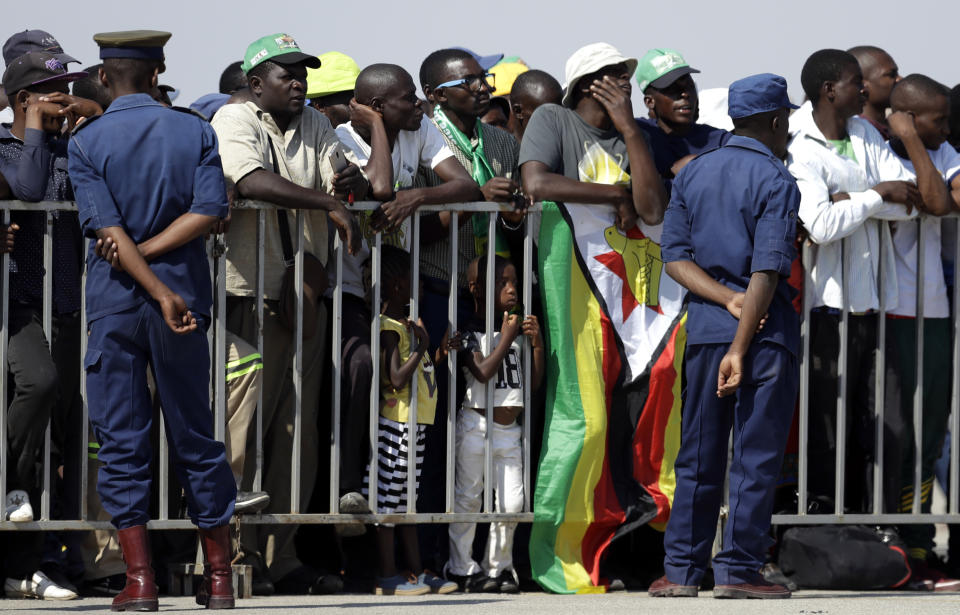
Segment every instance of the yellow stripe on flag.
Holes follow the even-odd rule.
[[[603,588],[595,588],[583,564],[582,542],[587,529],[594,520],[593,499],[595,488],[602,474],[606,443],[605,437],[607,426],[605,384],[603,373],[603,341],[600,307],[579,266],[572,266],[571,271],[570,299],[571,323],[575,339],[575,353],[582,406],[584,410],[584,442],[569,492],[570,496],[566,504],[564,523],[558,528],[555,553],[562,563],[567,587],[579,592],[603,590]]]

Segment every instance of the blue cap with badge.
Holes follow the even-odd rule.
[[[790,102],[787,92],[787,81],[781,76],[770,73],[764,73],[747,77],[731,83],[728,93],[728,114],[731,119],[736,119],[776,110],[782,108],[795,109],[800,108]]]

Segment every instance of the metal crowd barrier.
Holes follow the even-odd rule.
[[[454,513],[455,438],[457,410],[456,385],[448,386],[445,491],[445,512],[417,513],[414,481],[416,446],[408,447],[407,514],[344,514],[339,512],[340,386],[343,290],[342,279],[344,247],[337,236],[329,265],[336,270],[330,346],[332,363],[329,512],[321,514],[304,513],[300,495],[300,468],[303,407],[303,323],[304,213],[296,212],[295,285],[298,308],[293,363],[294,413],[294,441],[290,462],[291,495],[288,514],[243,514],[242,521],[249,524],[309,524],[357,521],[375,523],[528,522],[534,520],[531,505],[530,397],[531,373],[529,341],[523,338],[523,356],[525,408],[523,417],[524,509],[519,513],[493,513],[492,429],[487,429],[484,455],[483,513]],[[224,440],[226,427],[226,262],[222,237],[213,236],[209,241],[210,268],[214,287],[213,319],[208,333],[210,341],[214,436]],[[50,519],[50,431],[48,425],[44,451],[44,481],[41,504],[33,522],[17,523],[0,520],[0,530],[64,530],[113,529],[109,522],[88,520],[87,481],[89,422],[84,388],[83,419],[82,483],[79,519]],[[451,332],[458,330],[457,313],[458,285],[457,266],[459,213],[508,211],[509,206],[482,202],[421,207],[411,220],[411,280],[419,278],[420,218],[422,213],[451,211],[450,237],[451,265],[448,323]],[[370,405],[370,452],[378,451],[377,429],[379,412],[379,307],[381,296],[381,234],[377,234],[370,246],[372,263],[371,355],[374,359]],[[158,517],[147,524],[151,529],[192,529],[190,520],[169,518],[169,457],[161,413],[159,452],[160,466],[153,490],[158,493]],[[240,202],[234,208],[257,211],[257,249],[256,310],[258,325],[257,353],[263,354],[264,275],[266,215],[274,206]],[[0,201],[4,224],[9,224],[10,210],[43,211],[48,216],[44,239],[45,271],[52,270],[51,212],[59,210],[76,211],[72,203]],[[7,440],[6,427],[7,371],[0,368],[0,454],[0,493],[6,494]],[[496,322],[493,315],[494,255],[491,250],[486,259],[486,330],[483,343],[485,353],[492,349]],[[7,364],[9,253],[2,257],[2,308],[0,312],[0,364]],[[252,461],[256,468],[252,489],[261,490],[264,464],[262,406],[262,387],[255,416],[256,448]],[[52,333],[52,276],[44,276],[44,333],[49,341]],[[533,272],[533,237],[527,224],[523,244],[523,271]],[[378,479],[376,457],[370,463],[368,499],[375,509]],[[409,433],[415,433],[417,417],[417,379],[411,381],[411,409],[408,422]],[[486,425],[493,425],[493,379],[487,383]],[[522,306],[531,307],[532,277],[523,275]],[[411,284],[410,318],[415,321],[419,311],[418,284]],[[448,379],[455,384],[457,375],[456,350],[452,350],[447,361]],[[380,203],[361,202],[350,207],[358,211],[373,211]],[[496,233],[496,216],[488,216],[490,237]],[[82,355],[86,349],[86,338],[82,336]],[[77,359],[83,384],[82,363]]]
[[[337,237],[330,266],[336,270],[330,348],[332,362],[329,513],[304,514],[300,494],[303,366],[302,309],[298,310],[293,371],[295,415],[290,477],[292,488],[288,514],[243,514],[244,524],[311,524],[356,521],[371,523],[531,522],[531,371],[529,342],[524,338],[523,368],[524,378],[523,458],[524,507],[521,513],[494,513],[493,508],[492,429],[487,429],[484,455],[483,511],[479,513],[454,513],[456,386],[448,386],[445,485],[445,512],[418,513],[414,494],[415,446],[408,447],[408,514],[345,514],[339,513],[340,385],[343,291],[343,246]],[[832,515],[807,513],[810,354],[810,304],[805,300],[801,322],[802,337],[799,418],[798,507],[796,514],[774,514],[773,524],[826,524],[849,523],[888,524],[944,522],[960,523],[960,405],[960,317],[960,284],[953,284],[953,357],[950,430],[952,434],[948,514],[920,514],[920,456],[922,449],[923,343],[922,326],[917,327],[917,378],[914,392],[915,482],[911,514],[883,512],[884,441],[884,414],[900,410],[884,407],[885,305],[879,309],[875,407],[876,418],[873,509],[870,513],[844,514],[847,389],[848,313],[844,311],[840,325],[839,384],[837,403],[836,510]],[[210,336],[213,417],[215,436],[223,440],[226,428],[226,276],[222,237],[211,237],[208,248],[215,297]],[[41,499],[34,522],[18,523],[0,520],[0,530],[70,530],[113,529],[109,522],[88,519],[88,419],[84,378],[80,378],[83,406],[81,470],[80,519],[51,519],[50,428],[48,424],[43,455],[44,479]],[[450,233],[451,271],[448,316],[449,331],[457,331],[457,266],[459,213],[504,211],[510,206],[482,202],[421,207],[411,220],[411,280],[419,278],[420,218],[424,212],[452,211]],[[7,392],[10,385],[6,367],[9,329],[9,253],[0,257],[0,395],[0,495],[7,492]],[[370,454],[376,453],[379,409],[379,305],[381,297],[381,234],[377,234],[370,246],[372,263],[371,355],[374,359],[370,405]],[[169,458],[161,416],[159,445],[158,518],[148,524],[153,529],[193,529],[190,520],[169,518]],[[45,213],[47,220],[44,238],[44,268],[48,273],[52,267],[52,214],[56,211],[76,211],[72,203],[0,201],[3,225],[10,224],[10,211],[25,210]],[[257,210],[257,247],[256,312],[260,326],[256,349],[262,356],[265,222],[271,207],[239,202],[236,208]],[[493,312],[494,256],[491,250],[486,259],[486,331],[483,343],[484,352],[491,351],[496,323]],[[303,302],[304,214],[296,211],[295,283],[298,306]],[[533,238],[528,223],[523,243],[523,307],[532,306]],[[262,488],[263,464],[262,388],[255,418],[256,439],[254,491]],[[52,276],[43,277],[43,330],[49,341],[52,333]],[[918,248],[917,314],[923,314],[923,250]],[[378,477],[376,459],[371,459],[369,477],[369,501],[375,508]],[[413,378],[408,428],[415,434],[417,383]],[[493,380],[487,382],[486,424],[493,425]],[[411,284],[410,318],[416,321],[419,311],[418,284]],[[456,381],[456,351],[450,351],[446,371],[451,383]],[[375,201],[352,205],[353,210],[370,211],[379,206]],[[496,216],[488,216],[490,237],[495,235]],[[955,263],[960,264],[960,241],[954,248]],[[926,235],[918,219],[919,246]],[[805,272],[805,290],[812,286],[809,270]],[[803,247],[804,262],[810,262],[809,246]],[[82,353],[86,351],[86,336],[81,335]],[[849,249],[847,238],[843,240],[843,250]],[[844,282],[843,297],[849,296]]]

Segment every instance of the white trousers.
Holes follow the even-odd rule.
[[[463,407],[458,414],[456,436],[456,474],[454,511],[460,513],[480,513],[483,501],[484,447],[486,432],[486,417],[471,409]],[[495,577],[504,571],[513,569],[512,556],[513,538],[517,523],[493,523],[490,528],[485,559],[482,567],[471,556],[476,527],[476,523],[454,523],[449,526],[450,558],[445,571],[457,575],[471,575],[484,570],[488,576]],[[522,427],[516,423],[509,425],[494,424],[492,443],[494,504],[496,512],[522,512],[523,506]]]

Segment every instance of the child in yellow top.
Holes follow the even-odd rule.
[[[426,424],[433,424],[436,406],[436,383],[434,367],[428,354],[429,338],[421,321],[413,322],[407,317],[407,305],[411,296],[410,257],[406,251],[392,246],[382,246],[382,274],[383,301],[380,318],[381,373],[380,386],[380,414],[378,428],[378,469],[377,512],[383,514],[407,512],[408,451],[412,440],[416,448],[415,480],[418,484],[423,460]],[[394,549],[394,528],[392,524],[379,524],[377,533],[380,573],[376,580],[375,593],[390,595],[418,595],[428,593],[449,593],[456,590],[457,584],[441,579],[422,567],[415,525],[401,525],[399,531],[410,576],[398,574]],[[411,409],[411,382],[417,378],[416,431],[411,435],[407,423]]]

